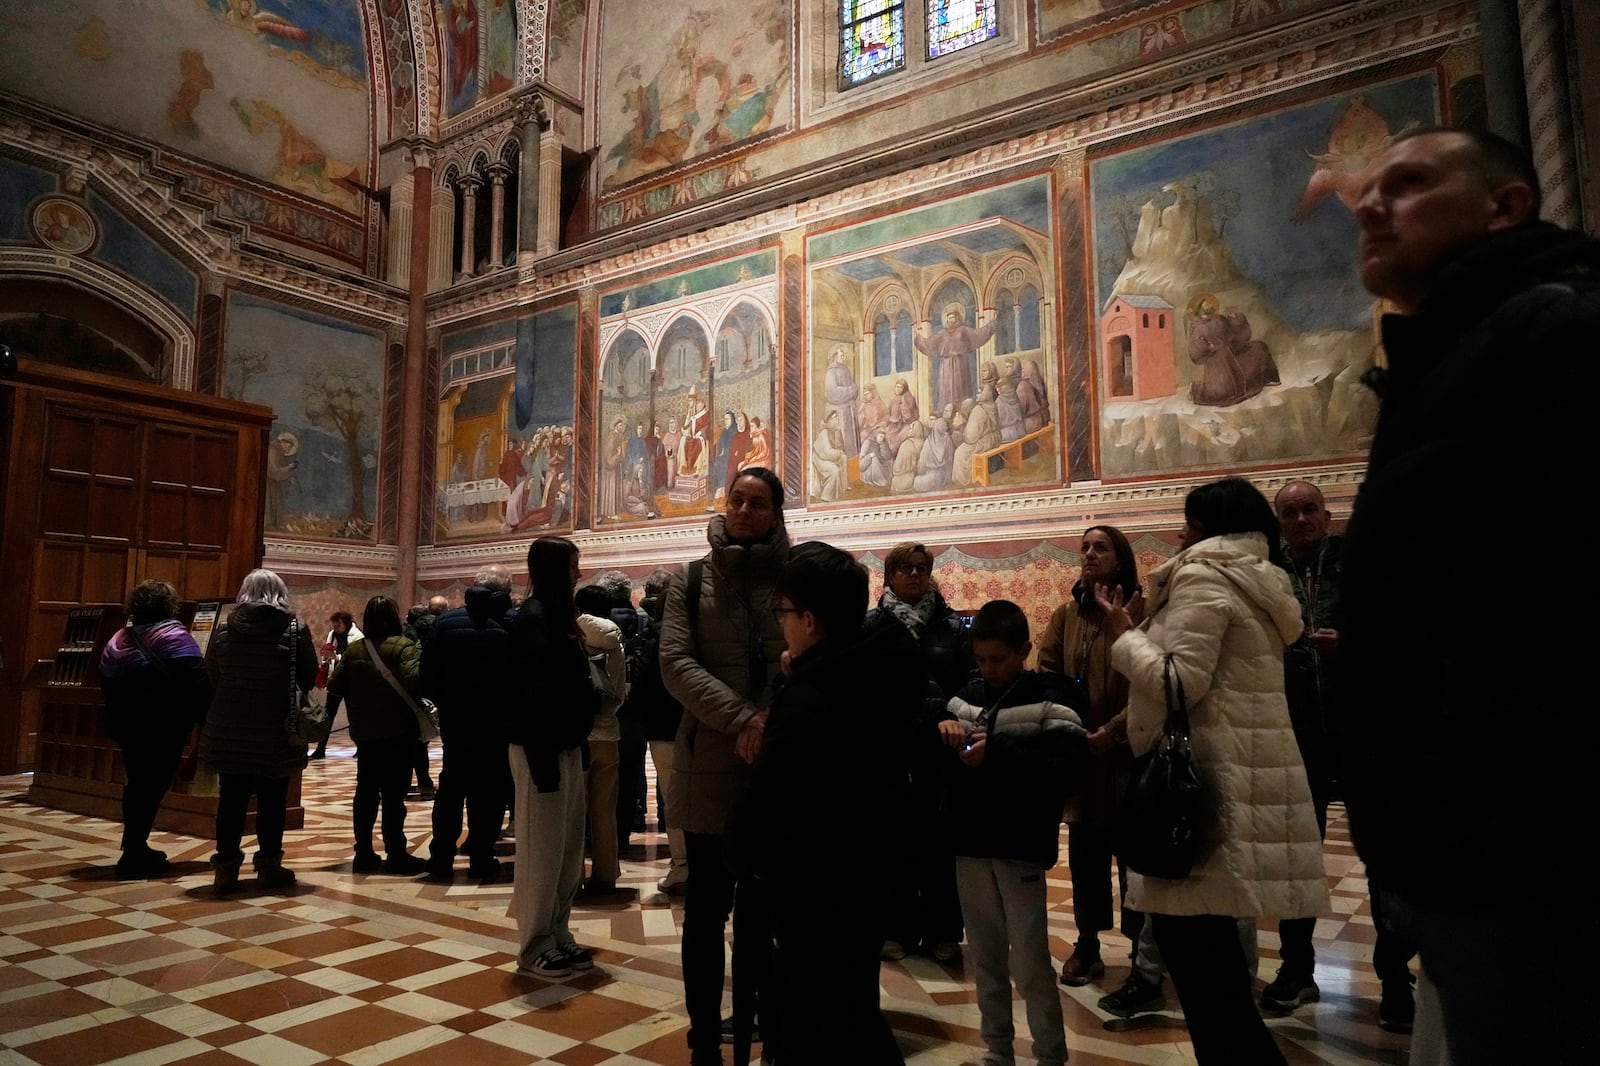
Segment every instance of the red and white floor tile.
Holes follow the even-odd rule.
[[[151,841],[175,864],[172,876],[156,881],[118,881],[112,870],[121,828],[115,823],[28,804],[26,776],[0,778],[0,1066],[87,1066],[98,1063],[293,1066],[338,1062],[353,1066],[559,1063],[568,1066],[682,1066],[687,1060],[678,950],[683,904],[655,890],[668,862],[665,836],[650,829],[625,850],[619,896],[577,906],[576,935],[596,956],[594,971],[554,983],[514,975],[509,882],[482,886],[466,880],[463,860],[454,886],[350,871],[349,801],[354,777],[353,750],[335,745],[304,774],[305,830],[290,833],[285,849],[300,886],[287,896],[250,892],[219,900],[210,894],[210,841],[157,832]],[[1369,965],[1374,935],[1364,876],[1338,809],[1334,810],[1324,856],[1336,912],[1316,925],[1320,1002],[1269,1020],[1292,1064],[1404,1063],[1409,1038],[1381,1032],[1376,1021],[1378,985]],[[982,1052],[971,974],[918,955],[882,967],[882,1002],[911,1064],[930,1066],[975,1062]],[[1107,1033],[1094,1002],[1126,977],[1127,941],[1113,932],[1102,942],[1109,972],[1097,984],[1062,991],[1074,1064],[1180,1064],[1194,1060],[1173,996],[1163,1024],[1129,1033]],[[1065,861],[1050,877],[1052,954],[1064,960],[1075,935]],[[408,827],[414,851],[426,855],[430,804],[412,799]],[[1275,972],[1276,926],[1261,931],[1262,978]],[[1019,1062],[1028,1043],[1018,1002]]]

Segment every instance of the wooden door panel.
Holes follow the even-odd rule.
[[[87,536],[91,483],[87,474],[73,474],[51,471],[44,475],[40,489],[37,530],[40,535],[81,538]]]
[[[136,485],[133,479],[120,476],[106,476],[97,474],[90,489],[87,535],[97,540],[133,544],[137,538],[138,504]]]

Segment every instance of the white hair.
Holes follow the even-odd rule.
[[[292,614],[288,590],[282,578],[276,572],[266,569],[255,569],[245,576],[241,584],[236,601],[239,605],[254,604],[264,604]]]
[[[489,589],[493,591],[510,591],[513,583],[511,572],[507,567],[499,564],[489,564],[478,570],[474,578],[475,584]]]

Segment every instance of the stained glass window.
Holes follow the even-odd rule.
[[[928,59],[934,59],[987,40],[997,35],[996,0],[927,0],[928,28]]]
[[[904,0],[841,0],[841,45],[840,64],[841,86],[847,88],[883,74],[903,69],[905,62]]]

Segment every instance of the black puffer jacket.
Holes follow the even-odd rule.
[[[559,770],[559,754],[577,748],[584,749],[601,701],[591,680],[587,657],[576,633],[554,633],[546,623],[544,607],[531,597],[513,617],[511,652],[516,669],[515,690],[508,719],[508,741],[523,748],[537,791],[554,792],[562,786]]]
[[[938,686],[945,700],[955,695],[971,678],[975,665],[972,654],[968,629],[950,607],[938,591],[934,589],[935,605],[928,623],[922,631],[919,642],[926,664],[928,675]],[[879,605],[868,613],[866,626],[871,627],[886,620],[899,621],[880,596]]]
[[[861,897],[885,886],[905,811],[908,751],[912,733],[924,714],[925,678],[920,654],[903,625],[879,625],[852,638],[824,640],[793,660],[789,677],[781,681],[773,702],[749,789],[730,814],[727,846],[730,864],[741,873],[755,873],[776,880],[780,891],[814,894],[818,885],[848,881],[855,906],[881,902]],[[822,833],[823,849],[794,848],[792,841]]]
[[[1440,272],[1418,314],[1383,319],[1390,369],[1378,383],[1383,402],[1367,473],[1345,538],[1340,610],[1340,696],[1347,741],[1346,797],[1355,844],[1373,882],[1417,898],[1526,899],[1526,870],[1587,836],[1592,798],[1579,793],[1581,775],[1560,764],[1560,747],[1582,737],[1592,715],[1580,693],[1591,688],[1592,639],[1581,618],[1549,609],[1568,602],[1568,583],[1547,565],[1553,544],[1543,519],[1589,480],[1600,331],[1600,242],[1539,222],[1484,237]],[[1482,864],[1482,840],[1496,841],[1496,862]],[[1484,532],[1471,522],[1496,515]]]
[[[465,606],[448,611],[437,618],[421,661],[421,692],[438,706],[440,735],[446,744],[455,740],[505,743],[507,736],[507,717],[519,699],[519,672],[511,657],[513,607],[509,592],[475,585],[465,591]]]
[[[297,698],[308,692],[315,680],[317,661],[308,627],[297,624],[291,637],[291,615],[275,607],[257,603],[239,605],[209,642],[204,663],[215,692],[204,728],[203,762],[216,772],[267,777],[288,777],[307,764],[305,743],[290,743],[287,727],[293,683]]]

